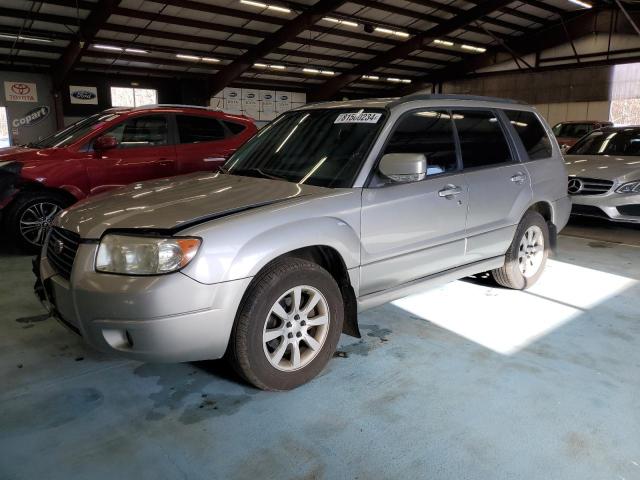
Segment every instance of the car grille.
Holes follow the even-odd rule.
[[[597,217],[604,218],[609,218],[607,214],[601,209],[595,206],[574,204],[572,207],[571,213],[575,215],[581,215]]]
[[[579,177],[568,177],[568,192],[572,195],[599,195],[607,193],[613,186],[613,181],[608,180]]]
[[[631,205],[626,205],[618,206],[617,209],[618,210],[620,214],[630,216],[640,216],[640,204],[629,204]]]
[[[59,274],[69,281],[73,264],[81,238],[76,233],[53,226],[49,235],[47,246],[47,258],[49,262]]]

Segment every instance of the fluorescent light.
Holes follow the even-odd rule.
[[[291,13],[291,10],[287,8],[272,5],[268,5],[267,8],[267,9],[276,11],[284,13]]]
[[[281,70],[285,70],[286,68],[285,66],[281,65],[269,65],[269,68],[274,69]]]
[[[410,36],[407,32],[397,31],[381,27],[375,27],[375,29],[374,30],[380,33],[383,33],[402,37],[406,37],[405,38]]]
[[[450,41],[436,39],[432,42],[436,44],[452,47],[453,45],[454,47],[454,43]]]
[[[335,75],[335,72],[333,71],[325,70],[321,70],[320,73],[322,75],[326,75],[330,76]]]
[[[411,80],[409,79],[402,79],[402,81],[401,79],[402,83],[407,83],[407,84],[411,83]]]
[[[275,5],[268,4],[251,0],[240,0],[240,3],[243,4],[265,9],[276,11],[284,13],[291,13],[291,9]]]
[[[320,73],[320,71],[316,69],[312,68],[303,68],[303,72],[311,74],[316,74]]]
[[[592,5],[588,3],[584,2],[580,0],[570,0],[568,1],[574,4],[575,4],[584,8],[592,8]]]
[[[371,75],[364,75],[363,74],[362,79],[371,80],[375,81],[380,79],[379,76]]]
[[[398,78],[390,77],[386,79],[387,81],[392,82],[398,83],[402,82],[402,80]]]
[[[216,58],[208,57],[202,57],[202,61],[206,62],[215,63],[220,62],[220,60]]]
[[[4,38],[15,39],[23,41],[27,41],[40,42],[51,43],[53,40],[45,38],[32,37],[28,36],[21,35],[7,34],[0,34],[0,38]]]
[[[486,49],[481,47],[472,46],[472,45],[463,44],[461,47],[463,49],[471,51],[483,53],[486,52]]]
[[[125,48],[125,52],[132,53],[147,54],[148,52],[144,50],[140,49],[132,48]]]
[[[359,24],[354,22],[335,18],[333,17],[323,17],[323,20],[341,25],[343,25],[356,28],[359,27]]]
[[[197,56],[191,55],[180,54],[176,54],[176,58],[183,59],[183,60],[200,61],[201,58]]]
[[[268,65],[261,63],[254,63],[254,67],[259,68],[267,68],[268,66]]]
[[[123,49],[119,47],[107,45],[99,44],[94,44],[93,47],[97,49],[107,50],[112,51],[122,51]]]

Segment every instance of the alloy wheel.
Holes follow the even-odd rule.
[[[544,259],[544,236],[540,227],[533,225],[527,229],[521,239],[518,252],[518,262],[520,271],[524,277],[529,278],[534,276],[540,268]]]
[[[20,233],[23,238],[32,245],[41,246],[52,221],[58,212],[62,210],[60,206],[54,203],[44,201],[35,203],[27,208],[20,217],[19,222]]]

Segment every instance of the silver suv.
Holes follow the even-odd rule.
[[[558,145],[547,125],[531,107],[516,102],[480,97],[417,95],[403,98],[313,104],[285,113],[263,129],[226,162],[221,172],[196,174],[135,184],[79,203],[58,215],[43,247],[39,268],[42,297],[55,316],[94,347],[144,361],[177,362],[227,357],[244,378],[261,389],[289,390],[317,376],[334,352],[341,333],[359,337],[357,312],[441,283],[489,270],[499,284],[516,289],[526,289],[539,278],[558,231],[566,224],[570,211],[565,168]]]

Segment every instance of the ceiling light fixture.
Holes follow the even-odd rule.
[[[405,38],[410,37],[409,33],[401,31],[397,31],[381,27],[375,27],[374,31],[381,33],[398,36]]]
[[[216,63],[220,62],[220,60],[216,58],[210,57],[202,57],[202,61],[205,62]]]
[[[93,47],[97,49],[113,51],[121,51],[124,50],[120,47],[113,46],[100,44],[94,44]]]
[[[585,8],[589,9],[592,8],[592,5],[588,3],[584,2],[580,0],[568,0],[569,2],[582,7]]]
[[[254,63],[253,67],[257,68],[270,69],[281,70],[285,70],[286,68],[285,66],[281,65],[275,65],[260,63]]]
[[[268,4],[251,0],[240,0],[240,3],[243,4],[265,9],[276,11],[284,13],[291,13],[291,9],[275,5]]]
[[[357,28],[359,27],[359,24],[354,22],[340,19],[332,17],[323,17],[323,20],[326,21],[337,24]]]
[[[27,41],[51,43],[53,41],[52,39],[33,37],[21,35],[12,34],[8,34],[2,33],[1,35],[0,33],[0,38],[6,38],[13,39],[21,41]]]
[[[130,53],[147,54],[148,52],[148,51],[140,49],[132,48],[125,48],[125,52]]]
[[[306,73],[312,74],[316,74],[320,73],[320,71],[316,69],[312,68],[303,68],[303,72]]]
[[[364,75],[360,78],[367,80],[369,80],[376,81],[380,79],[380,77],[379,76],[371,75]]]
[[[481,47],[472,46],[472,45],[463,44],[461,47],[463,49],[475,52],[483,53],[486,52],[486,49]]]
[[[176,54],[176,58],[193,61],[200,61],[201,58],[197,56],[192,55],[180,54]]]
[[[450,41],[438,39],[434,39],[433,43],[446,46],[453,47],[454,45],[454,43]]]
[[[411,83],[411,80],[407,79],[402,79],[393,77],[389,77],[385,79],[389,82],[398,83]]]

